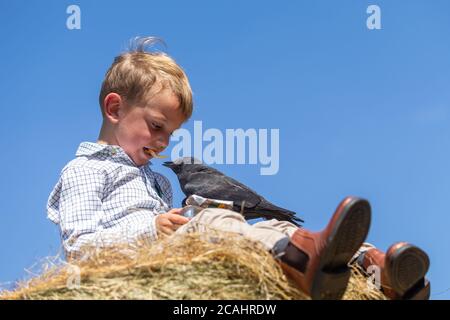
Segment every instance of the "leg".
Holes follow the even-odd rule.
[[[281,221],[274,219],[270,219],[272,220],[263,221],[253,224],[253,227],[263,232],[266,230],[275,230],[285,235],[285,236],[276,242],[273,246],[271,251],[273,255],[277,258],[284,254],[285,250],[289,243],[291,238],[298,228],[296,225],[287,221]]]
[[[263,229],[274,229],[284,234],[289,237],[293,237],[292,236],[298,228],[297,226],[290,222],[286,221],[281,221],[274,219],[270,219],[272,220],[261,221],[254,224],[253,223],[253,227]]]
[[[253,225],[248,224],[247,222],[241,214],[227,209],[211,208],[207,208],[200,212],[186,224],[179,228],[175,233],[202,232],[209,230],[214,230],[239,234],[254,241],[262,243],[267,251],[274,251],[278,252],[285,247],[280,248],[284,242],[286,246],[290,239],[275,225],[261,223]]]
[[[314,233],[302,228],[295,229],[283,222],[271,221],[263,222],[250,226],[240,214],[229,210],[217,209],[206,209],[202,211],[187,224],[178,229],[176,233],[191,232],[203,232],[210,228],[218,230],[237,233],[256,241],[260,242],[268,249],[280,256],[279,262],[286,275],[292,279],[302,291],[309,295],[314,299],[339,299],[345,291],[350,275],[350,271],[347,264],[360,246],[367,235],[370,224],[370,206],[367,201],[353,197],[349,197],[340,203],[325,229],[321,232]]]
[[[350,271],[347,264],[366,238],[370,226],[371,214],[370,205],[366,200],[354,197],[347,197],[340,203],[325,229],[320,232],[311,232],[303,228],[297,229],[294,233],[285,251],[285,255],[281,256],[281,265],[286,274],[294,280],[302,291],[308,294],[314,299],[340,299],[345,292],[350,275]]]
[[[381,276],[381,289],[388,298],[399,300],[425,300],[429,299],[430,293],[430,283],[425,277],[429,267],[429,259],[427,254],[422,250],[416,246],[405,242],[399,242],[392,245],[385,253],[373,246],[362,249],[360,255],[354,260],[366,273],[370,267],[375,266],[380,270]]]
[[[366,252],[371,249],[375,248],[375,246],[373,244],[366,242],[365,241],[357,251],[349,262],[349,266],[359,262],[363,257],[365,252]]]

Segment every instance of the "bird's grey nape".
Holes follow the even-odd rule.
[[[181,157],[183,158],[178,158],[173,161],[173,163],[177,165],[184,164],[202,164],[202,161],[194,157]]]

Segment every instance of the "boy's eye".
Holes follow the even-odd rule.
[[[155,129],[160,129],[163,127],[155,123],[152,123],[152,127]]]

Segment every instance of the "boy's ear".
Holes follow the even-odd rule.
[[[120,95],[116,93],[109,93],[105,98],[104,100],[103,107],[104,114],[107,119],[112,123],[114,124],[118,122],[120,117],[124,110],[123,111],[124,106],[124,102]]]

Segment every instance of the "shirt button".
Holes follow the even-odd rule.
[[[111,149],[111,154],[114,155],[118,154],[117,153],[117,150],[114,148]]]

